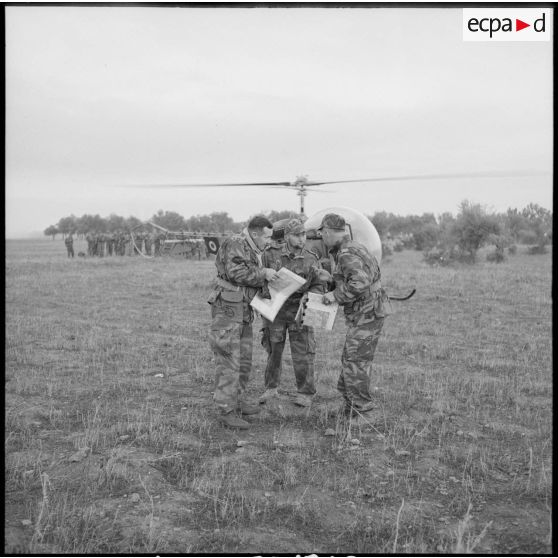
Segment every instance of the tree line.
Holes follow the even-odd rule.
[[[478,250],[486,244],[494,245],[499,254],[504,248],[519,244],[533,245],[533,252],[545,252],[545,247],[552,239],[552,212],[532,202],[523,209],[511,208],[503,213],[489,212],[483,205],[464,200],[460,205],[457,215],[448,212],[437,215],[430,213],[402,216],[384,212],[378,212],[368,216],[388,249],[388,240],[397,247],[410,248],[427,252],[432,251],[456,258],[474,261]],[[227,212],[214,212],[208,215],[198,215],[185,218],[175,211],[164,211],[160,209],[150,218],[152,222],[171,231],[178,231],[225,234],[239,232],[245,225],[245,221],[236,222]],[[64,237],[71,232],[81,237],[89,232],[108,233],[132,230],[142,225],[141,220],[133,216],[125,218],[113,213],[107,217],[85,214],[79,218],[74,215],[61,218],[57,223],[46,228],[44,234],[53,238],[60,234]],[[273,222],[299,216],[295,211],[273,211],[264,214]]]
[[[517,244],[531,245],[530,253],[544,253],[548,244],[552,241],[552,212],[536,204],[532,203],[522,209],[510,208],[504,213],[490,212],[480,204],[464,200],[460,204],[457,216],[447,212],[437,216],[431,213],[425,213],[421,216],[413,215],[403,217],[385,212],[376,213],[371,219],[382,239],[399,239],[395,247],[411,248],[425,252],[426,260],[450,262],[456,260],[474,262],[480,248],[487,245],[493,245],[495,250],[491,257],[494,261],[503,261],[504,248],[508,248],[512,253]]]
[[[61,218],[57,223],[48,227],[43,231],[45,236],[50,236],[54,240],[57,235],[65,236],[71,233],[83,236],[89,232],[96,233],[114,233],[120,231],[128,232],[142,225],[143,221],[133,216],[125,218],[114,213],[104,218],[99,215],[84,214],[80,217],[72,215]],[[220,233],[224,234],[240,232],[245,225],[245,221],[236,222],[225,212],[214,212],[208,215],[196,215],[186,219],[177,212],[159,210],[148,220],[170,231],[181,232]],[[271,211],[265,215],[273,222],[287,218],[298,217],[298,213],[290,211]]]

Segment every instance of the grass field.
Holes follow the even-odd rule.
[[[469,268],[430,268],[414,250],[395,254],[382,263],[384,285],[393,292],[417,286],[417,294],[409,302],[393,303],[396,313],[388,318],[376,352],[374,384],[379,418],[373,425],[358,427],[341,422],[334,412],[340,403],[335,389],[345,328],[341,317],[332,332],[319,332],[316,362],[318,396],[310,410],[299,411],[286,396],[252,419],[252,430],[238,434],[219,426],[211,400],[215,372],[208,344],[209,307],[206,301],[214,271],[213,262],[129,257],[66,260],[63,242],[46,240],[6,242],[6,259],[5,552],[12,553],[418,553],[508,553],[541,554],[552,552],[552,440],[551,255],[527,256],[524,247],[502,265],[481,262]],[[254,368],[249,390],[254,397],[262,392],[264,358],[258,334],[254,344]],[[282,389],[295,391],[290,353],[286,350]]]

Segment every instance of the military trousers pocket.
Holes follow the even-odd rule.
[[[234,345],[234,339],[235,335],[238,335],[238,331],[239,325],[234,323],[226,325],[224,324],[221,325],[217,324],[213,326],[210,331],[209,338],[210,346],[215,352],[225,356],[229,356],[232,354]]]
[[[352,328],[348,330],[344,350],[344,356],[347,361],[355,361],[372,360],[375,352],[381,330],[382,328],[370,327],[364,328]]]
[[[315,335],[313,329],[314,328],[307,328],[306,337],[306,347],[307,353],[311,354],[315,354],[316,352],[316,344]]]
[[[218,297],[212,305],[212,315],[214,318],[218,315],[222,315],[226,319],[236,323],[242,323],[244,319],[244,310],[243,293],[239,291],[232,292],[222,291]]]

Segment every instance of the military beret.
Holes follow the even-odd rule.
[[[299,234],[305,232],[304,226],[301,220],[297,218],[293,218],[287,222],[284,228],[284,235],[291,234]]]
[[[321,230],[324,228],[334,229],[341,230],[345,230],[346,223],[344,218],[340,215],[334,213],[330,213],[323,216],[322,222],[320,226],[317,230]]]

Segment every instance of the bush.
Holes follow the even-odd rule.
[[[421,251],[433,249],[439,241],[439,231],[437,225],[430,223],[421,226],[420,230],[413,233],[413,240],[415,249]]]
[[[390,246],[384,243],[383,242],[381,246],[382,248],[382,255],[385,256],[389,256],[393,254],[393,252]]]
[[[497,216],[488,214],[484,208],[479,204],[473,204],[467,201],[463,201],[460,206],[460,211],[452,228],[452,235],[459,248],[461,253],[460,260],[475,263],[477,251],[488,241],[491,236],[500,234],[500,225]]]
[[[487,254],[487,261],[498,263],[505,261],[505,248],[510,244],[510,240],[508,236],[504,234],[494,234],[489,237],[488,241],[495,246],[495,250]]]
[[[435,266],[449,266],[459,261],[458,251],[453,247],[450,248],[438,246],[424,252],[423,259],[427,264]]]
[[[497,248],[492,252],[489,252],[486,257],[487,261],[497,263],[501,263],[505,261],[505,255],[503,251]]]
[[[546,246],[536,245],[534,246],[530,246],[528,249],[527,253],[530,255],[546,254],[547,252]]]
[[[518,234],[518,240],[520,244],[527,245],[532,245],[537,243],[537,235],[534,231],[528,230],[521,230]]]

